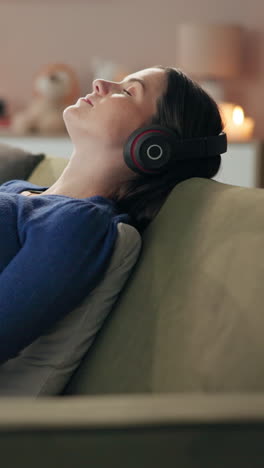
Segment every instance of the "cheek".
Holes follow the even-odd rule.
[[[118,145],[123,145],[130,135],[140,124],[137,118],[131,114],[127,113],[124,114],[120,112],[120,114],[116,113],[112,113],[108,115],[105,113],[99,116],[96,116],[96,120],[91,124],[96,126],[96,130],[97,134],[101,136],[105,140],[103,141],[111,142]]]
[[[133,128],[140,124],[142,117],[142,112],[136,106],[129,103],[120,101],[115,103],[113,99],[113,104],[105,106],[100,107],[100,105],[94,109],[93,118],[96,119],[97,124],[107,129],[110,133],[117,132],[123,134],[129,132],[131,128]]]

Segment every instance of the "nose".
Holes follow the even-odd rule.
[[[93,88],[94,92],[103,96],[109,93],[116,85],[114,82],[112,82],[102,79],[97,79],[93,81]]]

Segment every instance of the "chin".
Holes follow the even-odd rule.
[[[63,117],[65,124],[66,122],[67,116],[71,115],[76,109],[76,106],[74,105],[73,105],[66,107],[63,111]]]
[[[67,130],[70,137],[73,132],[73,129],[78,127],[78,119],[76,116],[76,109],[79,109],[74,106],[70,106],[64,109],[62,116]]]

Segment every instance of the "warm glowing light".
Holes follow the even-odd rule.
[[[219,106],[223,119],[224,127],[224,131],[226,131],[227,135],[229,141],[249,141],[252,137],[253,132],[255,124],[254,120],[252,118],[244,116],[244,112],[241,106],[235,104],[230,102],[220,102]]]
[[[244,120],[244,112],[241,106],[235,106],[233,111],[232,118],[235,125],[242,125]]]

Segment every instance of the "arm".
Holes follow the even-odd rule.
[[[53,212],[44,226],[42,221],[30,221],[27,228],[23,246],[0,275],[0,364],[12,357],[35,340],[59,319],[63,317],[82,301],[96,285],[104,272],[115,236],[115,231],[109,228],[111,221],[109,214],[95,206],[73,204],[67,206],[67,213]]]

